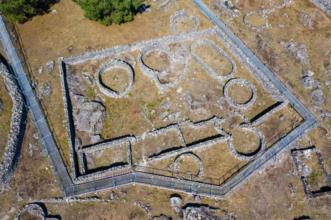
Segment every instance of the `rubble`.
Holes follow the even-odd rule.
[[[0,113],[4,111],[4,104],[2,100],[0,98]]]
[[[41,84],[40,88],[39,86],[40,99],[42,99],[48,97],[52,94],[52,87],[50,83],[48,82]]]
[[[106,110],[104,106],[98,102],[92,101],[86,101],[84,97],[79,96],[75,96],[76,98],[77,103],[74,110],[74,116],[77,128],[80,131],[84,131],[90,134],[100,134],[103,127],[103,123],[106,116]]]
[[[162,214],[158,216],[153,216],[153,217],[149,219],[151,220],[172,220],[172,218]]]
[[[303,12],[300,12],[299,15],[299,19],[302,24],[306,27],[311,30],[312,29],[313,29],[314,22],[313,21],[311,16],[310,15]]]
[[[183,220],[220,220],[222,219],[214,215],[214,209],[209,208],[208,206],[204,206],[188,205],[187,207],[183,208]]]
[[[311,97],[312,103],[316,106],[320,106],[324,104],[325,102],[325,97],[322,89],[316,88],[318,89],[313,90],[310,95]]]

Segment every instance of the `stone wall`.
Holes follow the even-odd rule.
[[[12,175],[17,161],[19,156],[20,146],[23,138],[23,134],[25,127],[24,125],[25,121],[26,114],[23,97],[18,86],[14,77],[9,71],[4,63],[0,62],[0,75],[4,80],[5,85],[13,102],[11,120],[10,130],[8,134],[7,144],[5,149],[0,166],[0,186],[4,186],[9,183],[10,179]]]

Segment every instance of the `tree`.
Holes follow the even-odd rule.
[[[85,17],[92,20],[97,21],[101,23],[106,25],[110,25],[113,23],[117,24],[121,24],[133,20],[135,15],[137,14],[139,10],[143,5],[144,0],[72,0],[75,2],[85,11]]]
[[[48,11],[49,8],[51,4],[55,3],[55,0],[0,0],[0,13],[4,15],[10,22],[23,22],[34,16],[38,14],[42,14]]]

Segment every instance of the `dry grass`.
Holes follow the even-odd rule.
[[[2,101],[3,107],[3,111],[0,112],[0,158],[2,158],[3,153],[7,143],[7,140],[11,122],[12,102],[11,98],[8,93],[7,89],[6,89],[4,81],[2,77],[0,77],[0,100]]]
[[[248,154],[255,152],[258,148],[259,146],[259,138],[256,134],[251,131],[239,129],[240,128],[235,128],[232,132],[233,143],[236,150],[241,153]]]
[[[246,21],[254,27],[258,27],[262,26],[266,24],[266,19],[261,15],[257,13],[255,13],[251,15],[246,17]]]
[[[49,60],[56,60],[60,57],[66,57],[79,54],[86,51],[112,47],[116,45],[129,44],[143,40],[151,39],[171,34],[169,33],[169,17],[176,11],[184,8],[191,13],[200,17],[200,28],[204,29],[211,26],[210,22],[189,2],[185,1],[179,1],[170,5],[164,10],[158,10],[152,7],[152,11],[137,16],[134,21],[123,25],[114,25],[107,27],[85,19],[80,8],[70,0],[65,0],[55,4],[52,8],[55,12],[33,18],[31,21],[18,25],[18,30],[23,42],[23,47],[28,58],[27,61],[32,70],[32,75],[34,80],[38,85],[45,82],[49,82],[54,90],[51,97],[44,99],[43,104],[48,120],[56,137],[58,145],[61,147],[61,152],[67,164],[69,164],[69,150],[64,124],[64,115],[59,73],[57,69],[50,75],[46,74],[42,75],[37,75],[37,70]]]
[[[169,16],[182,7],[193,14],[198,14],[202,21],[201,29],[211,26],[190,1],[180,1],[163,12],[153,10],[147,14],[138,15],[134,22],[119,26],[105,27],[85,19],[80,9],[69,0],[64,0],[52,7],[58,12],[38,17],[18,27],[35,81],[39,84],[50,81],[54,91],[51,97],[43,101],[44,106],[48,113],[47,117],[67,162],[69,157],[63,123],[64,117],[62,95],[60,88],[59,73],[57,69],[51,74],[37,75],[37,69],[49,60],[57,60],[58,57],[76,55],[91,49],[98,49],[169,35]],[[235,214],[238,219],[291,219],[303,215],[308,215],[315,219],[326,219],[330,214],[329,207],[331,203],[329,197],[317,199],[313,201],[305,199],[299,176],[293,175],[293,164],[288,154],[279,162],[267,167],[264,172],[254,175],[250,180],[220,201],[203,198],[201,202],[223,209]],[[211,115],[227,117],[228,105],[221,111],[215,103],[222,95],[222,87],[209,78],[199,65],[193,62],[189,69],[189,74],[183,81],[180,87],[184,92],[192,94],[193,100],[200,101],[202,96],[207,97],[207,102],[202,111],[179,107],[184,101],[175,98],[177,91],[171,90],[166,96],[159,96],[157,89],[146,77],[138,72],[134,89],[130,95],[130,100],[106,100],[108,119],[101,135],[105,138],[112,138],[128,132],[137,135],[152,129],[151,122],[157,127],[166,123],[158,119],[158,106],[168,98],[176,107],[172,111],[182,111],[182,117],[196,121],[204,119]],[[242,16],[228,24],[281,78],[288,85],[308,104],[307,92],[303,90],[299,82],[301,72],[299,64],[283,52],[278,41],[292,39],[307,43],[312,65],[318,79],[324,80],[322,64],[326,58],[330,33],[329,19],[305,1],[296,1],[293,7],[274,14],[270,18],[273,28],[261,34],[264,40],[268,39],[269,45],[279,57],[276,61],[270,58],[270,50],[260,50],[256,34],[242,25]],[[176,218],[169,204],[169,197],[172,192],[148,187],[136,186],[128,186],[115,191],[121,197],[112,204],[89,203],[85,204],[46,205],[51,214],[60,214],[63,219],[147,219],[148,217],[141,209],[134,205],[134,201],[138,199],[152,205],[152,215],[165,214]],[[8,213],[11,217],[14,213],[9,211],[11,206],[17,208],[28,202],[30,198],[35,199],[61,195],[50,176],[51,174],[47,160],[38,153],[32,159],[28,157],[27,139],[24,145],[22,158],[12,184],[12,191],[0,195],[4,198],[0,204],[0,213]],[[208,149],[194,152],[204,161],[204,177],[218,177],[226,175],[236,167],[244,166],[246,162],[237,160],[231,153],[225,144],[219,144]],[[269,143],[273,142],[293,128],[302,119],[288,107],[270,118],[260,127]],[[242,65],[238,64],[238,72],[236,76],[249,80],[257,87],[258,99],[253,107],[244,112],[247,117],[251,118],[275,102],[258,82]],[[313,142],[320,147],[327,167],[331,167],[330,152],[327,147],[330,143],[326,138],[322,128],[317,128],[310,135]],[[314,14],[320,21],[315,23],[313,34],[303,28],[296,19],[298,12],[303,9]],[[248,11],[257,9],[260,4],[270,4],[265,1],[241,1],[241,7]],[[150,166],[165,170],[174,158],[168,158]],[[16,191],[23,192],[24,197],[22,202],[16,203]],[[192,197],[182,194],[185,203],[194,201]],[[90,90],[90,98],[94,99],[98,90]],[[282,30],[277,27],[278,22],[284,23],[286,27]],[[27,137],[32,137],[32,129],[28,127]],[[198,138],[201,134],[194,134],[186,139]],[[280,113],[286,117],[279,123]],[[290,192],[289,185],[293,185],[294,193]],[[100,194],[107,199],[108,192]],[[290,17],[283,19],[285,11]],[[328,101],[325,108],[331,107]],[[212,129],[205,132],[212,133]]]
[[[253,0],[251,1],[242,1],[236,5],[241,12],[240,16],[231,21],[227,19],[225,15],[220,14],[222,19],[226,22],[228,27],[254,51],[256,55],[276,73],[280,78],[293,92],[297,96],[308,106],[312,106],[309,94],[310,91],[304,89],[301,82],[302,72],[302,68],[299,62],[294,57],[287,53],[281,44],[282,41],[287,42],[292,39],[296,42],[305,44],[308,51],[308,55],[310,59],[311,67],[315,74],[314,78],[320,81],[327,101],[324,106],[320,106],[324,109],[331,109],[331,94],[324,84],[328,77],[325,73],[324,63],[329,59],[328,56],[331,46],[331,20],[324,12],[317,8],[307,0],[301,1],[296,1],[289,7],[277,10],[269,16],[268,20],[272,27],[271,29],[267,29],[260,33],[250,29],[243,23],[243,17],[246,13],[263,8],[270,8],[271,4],[275,5],[281,2]],[[302,12],[310,15],[313,21],[313,30],[307,28],[300,22],[299,15]],[[205,0],[210,8],[214,8],[216,0]]]
[[[234,100],[236,103],[243,104],[249,101],[251,98],[253,94],[251,90],[249,88],[242,86],[238,85],[234,85],[229,88],[229,94],[230,98]]]
[[[269,147],[281,138],[285,136],[296,127],[302,123],[303,119],[292,107],[288,106],[285,107],[271,116],[264,122],[258,126],[259,128],[263,133],[265,137],[265,141],[267,145],[267,147]]]
[[[0,216],[4,218],[6,215],[10,219],[12,219],[16,212],[25,204],[35,199],[38,199],[50,197],[61,196],[62,193],[50,166],[50,162],[44,154],[42,146],[33,137],[36,132],[36,130],[32,123],[30,114],[28,118],[27,126],[21,151],[21,155],[13,177],[10,184],[10,189],[1,193],[0,210]],[[34,146],[33,150],[28,149],[30,143]],[[31,157],[30,151],[33,153]],[[23,200],[17,199],[21,197]]]

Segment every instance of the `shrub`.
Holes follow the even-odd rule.
[[[10,22],[23,22],[36,15],[41,14],[47,12],[51,4],[52,4],[56,1],[54,0],[0,0],[0,13],[4,15]]]
[[[75,2],[85,11],[85,16],[89,19],[99,22],[106,25],[110,25],[113,23],[117,24],[121,24],[130,21],[132,21],[139,10],[143,5],[144,0],[72,0]]]

